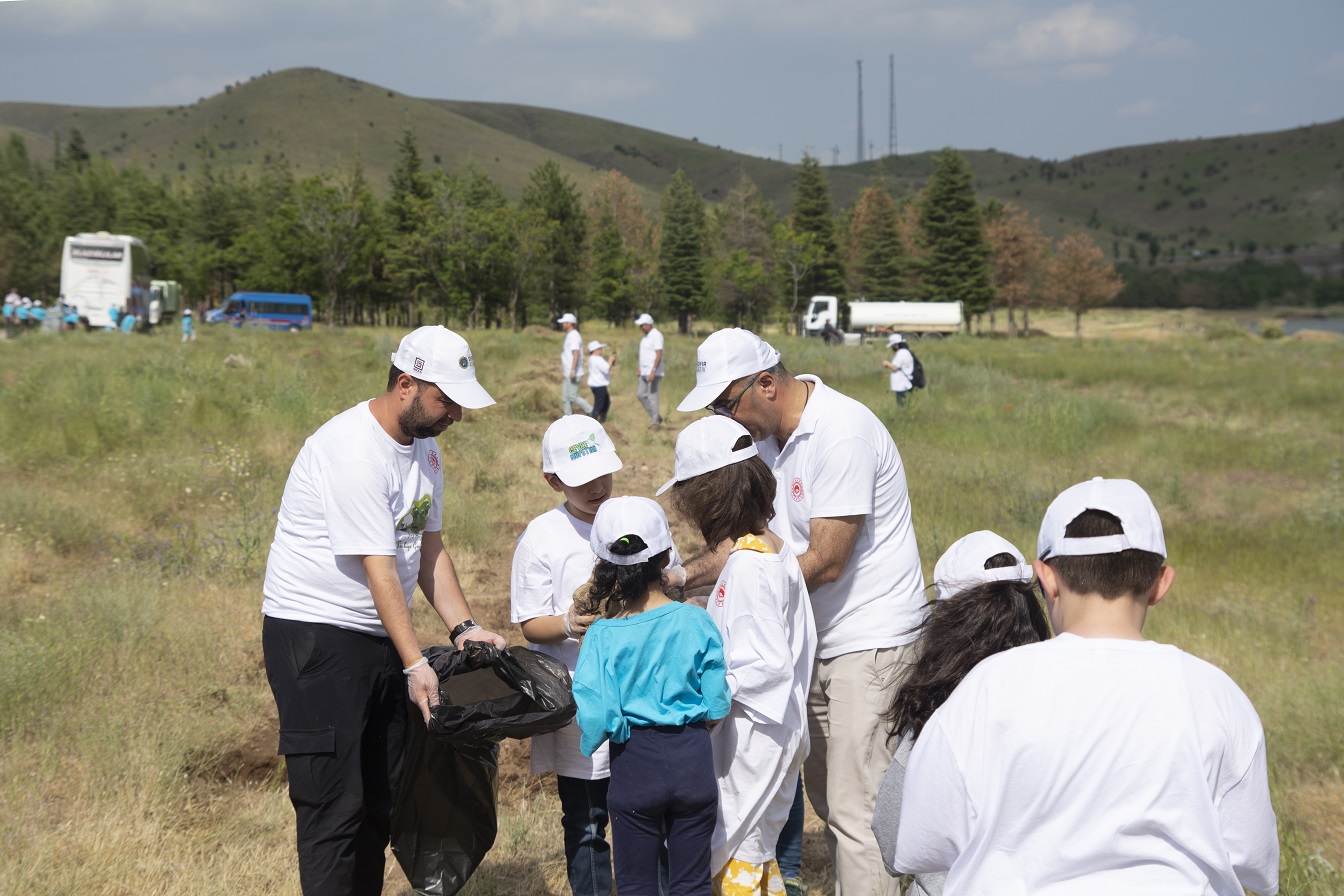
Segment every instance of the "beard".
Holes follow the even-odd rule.
[[[437,416],[430,414],[422,404],[421,397],[418,392],[411,405],[398,415],[397,421],[402,432],[414,439],[434,438],[446,429],[453,422],[447,413]]]

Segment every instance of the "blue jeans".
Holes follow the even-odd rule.
[[[557,787],[562,809],[562,824],[569,882],[573,896],[610,896],[613,881],[610,846],[606,839],[608,819],[607,801],[609,778],[590,780],[557,775]]]
[[[801,773],[799,774],[794,798],[787,821],[779,836],[776,847],[777,860],[783,880],[802,879],[802,844],[805,816],[804,793]]]

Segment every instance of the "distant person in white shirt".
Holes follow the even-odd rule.
[[[585,414],[591,414],[592,406],[580,397],[578,385],[584,370],[582,351],[583,345],[582,338],[577,328],[577,318],[571,313],[566,313],[556,320],[565,335],[562,351],[562,413],[567,416],[572,414],[576,406]]]
[[[887,347],[894,350],[894,355],[891,360],[883,362],[883,367],[890,371],[890,389],[894,394],[897,407],[905,404],[913,387],[914,357],[902,335],[894,332],[887,339]]]
[[[589,353],[588,366],[588,384],[593,394],[593,404],[591,416],[601,422],[605,423],[610,407],[609,387],[612,370],[618,361],[614,350],[609,359],[601,352],[607,345],[595,340],[588,343],[587,348]]]
[[[1241,896],[1243,888],[1268,896],[1278,891],[1279,843],[1268,787],[1264,733],[1252,704],[1225,672],[1172,646],[1143,640],[1146,612],[1166,595],[1173,581],[1159,516],[1148,495],[1133,481],[1096,479],[1067,488],[1048,508],[1040,531],[1035,565],[1057,637],[1010,650],[981,661],[929,720],[914,747],[906,773],[894,865],[905,873],[947,872],[945,894],[1021,893],[1026,894],[1181,893]]]
[[[635,322],[643,333],[639,346],[639,381],[636,396],[649,415],[651,429],[658,429],[663,421],[660,410],[659,391],[664,372],[664,336],[654,325],[654,320],[649,314],[645,313],[638,316]]]
[[[889,694],[914,656],[914,630],[925,619],[927,603],[904,466],[890,433],[867,406],[830,388],[814,375],[790,375],[776,350],[746,329],[724,329],[711,334],[697,350],[697,385],[677,407],[683,413],[705,407],[736,420],[748,430],[777,481],[772,528],[796,556],[810,594],[818,635],[818,649],[807,703],[811,751],[804,766],[805,792],[827,827],[827,841],[836,870],[837,891],[849,896],[895,896],[899,881],[887,874],[871,825],[876,793],[893,755],[882,716]],[[689,589],[714,582],[732,545],[724,544],[687,564]]]

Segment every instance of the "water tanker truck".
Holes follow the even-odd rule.
[[[899,332],[908,337],[958,333],[962,325],[963,314],[961,302],[888,302],[856,301],[848,303],[848,327],[840,326],[840,302],[835,296],[813,296],[802,319],[802,332],[807,336],[819,336],[824,334],[828,323],[835,331],[850,334],[846,342],[858,342],[866,335],[889,332]]]

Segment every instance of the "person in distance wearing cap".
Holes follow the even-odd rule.
[[[897,407],[905,404],[913,387],[914,365],[914,357],[903,337],[900,333],[893,333],[887,337],[886,346],[895,351],[892,360],[883,362],[883,367],[890,371],[890,389],[894,394]]]
[[[183,310],[181,322],[181,342],[185,343],[196,340],[192,310],[188,308]]]
[[[777,351],[747,329],[724,329],[711,334],[697,350],[697,385],[677,408],[683,412],[705,407],[733,418],[748,430],[777,481],[773,528],[796,555],[809,590],[819,636],[808,706],[811,751],[803,768],[807,795],[824,823],[840,890],[848,896],[898,893],[898,882],[886,873],[871,827],[875,795],[892,756],[881,715],[883,702],[912,656],[915,628],[927,613],[924,586],[903,464],[890,434],[868,407],[826,386],[817,376],[789,374]],[[727,545],[687,563],[688,589],[711,583],[723,566]]]
[[[605,423],[610,406],[609,388],[611,372],[618,360],[614,351],[609,359],[603,355],[602,349],[607,348],[606,344],[593,340],[588,343],[587,348],[589,354],[588,363],[588,383],[594,398],[591,416],[600,422]]]
[[[1035,587],[1033,569],[1014,545],[993,532],[982,530],[967,535],[951,545],[935,565],[934,576],[935,601],[927,618],[918,628],[919,655],[912,668],[892,694],[887,715],[889,737],[899,738],[893,759],[880,788],[871,825],[888,871],[895,875],[894,860],[904,780],[911,749],[931,714],[944,702],[960,681],[984,658],[1021,645],[1050,638],[1050,626],[1041,598]],[[909,896],[941,896],[946,874],[918,875]]]
[[[643,334],[639,344],[639,381],[637,389],[637,397],[649,415],[651,428],[656,429],[660,427],[663,421],[660,410],[659,391],[664,372],[664,336],[654,325],[654,320],[651,315],[644,313],[636,318],[635,322]]]
[[[279,752],[287,758],[290,800],[295,807],[300,877],[304,894],[380,894],[400,762],[408,696],[427,722],[439,696],[437,676],[423,658],[409,607],[417,583],[442,620],[456,649],[475,639],[504,648],[503,638],[476,625],[442,537],[443,463],[435,438],[462,417],[463,408],[481,409],[495,402],[477,381],[474,360],[466,341],[445,327],[423,327],[404,337],[392,358],[385,392],[332,418],[305,442],[290,472],[282,498],[263,588],[263,654],[280,721]]]
[[[579,407],[584,414],[591,414],[593,407],[580,397],[578,384],[583,373],[582,338],[577,328],[577,319],[572,313],[566,313],[556,320],[565,335],[562,351],[562,410],[564,415],[571,415],[575,406]]]
[[[948,871],[947,893],[1194,893],[1239,896],[1245,889],[1268,896],[1278,891],[1279,845],[1267,778],[1264,732],[1246,694],[1220,669],[1169,645],[1144,640],[1142,630],[1149,608],[1162,601],[1173,583],[1160,518],[1149,496],[1133,481],[1097,478],[1065,489],[1045,511],[1035,565],[1057,637],[997,654],[978,664],[926,723],[911,755],[903,793],[894,865],[903,872]]]

